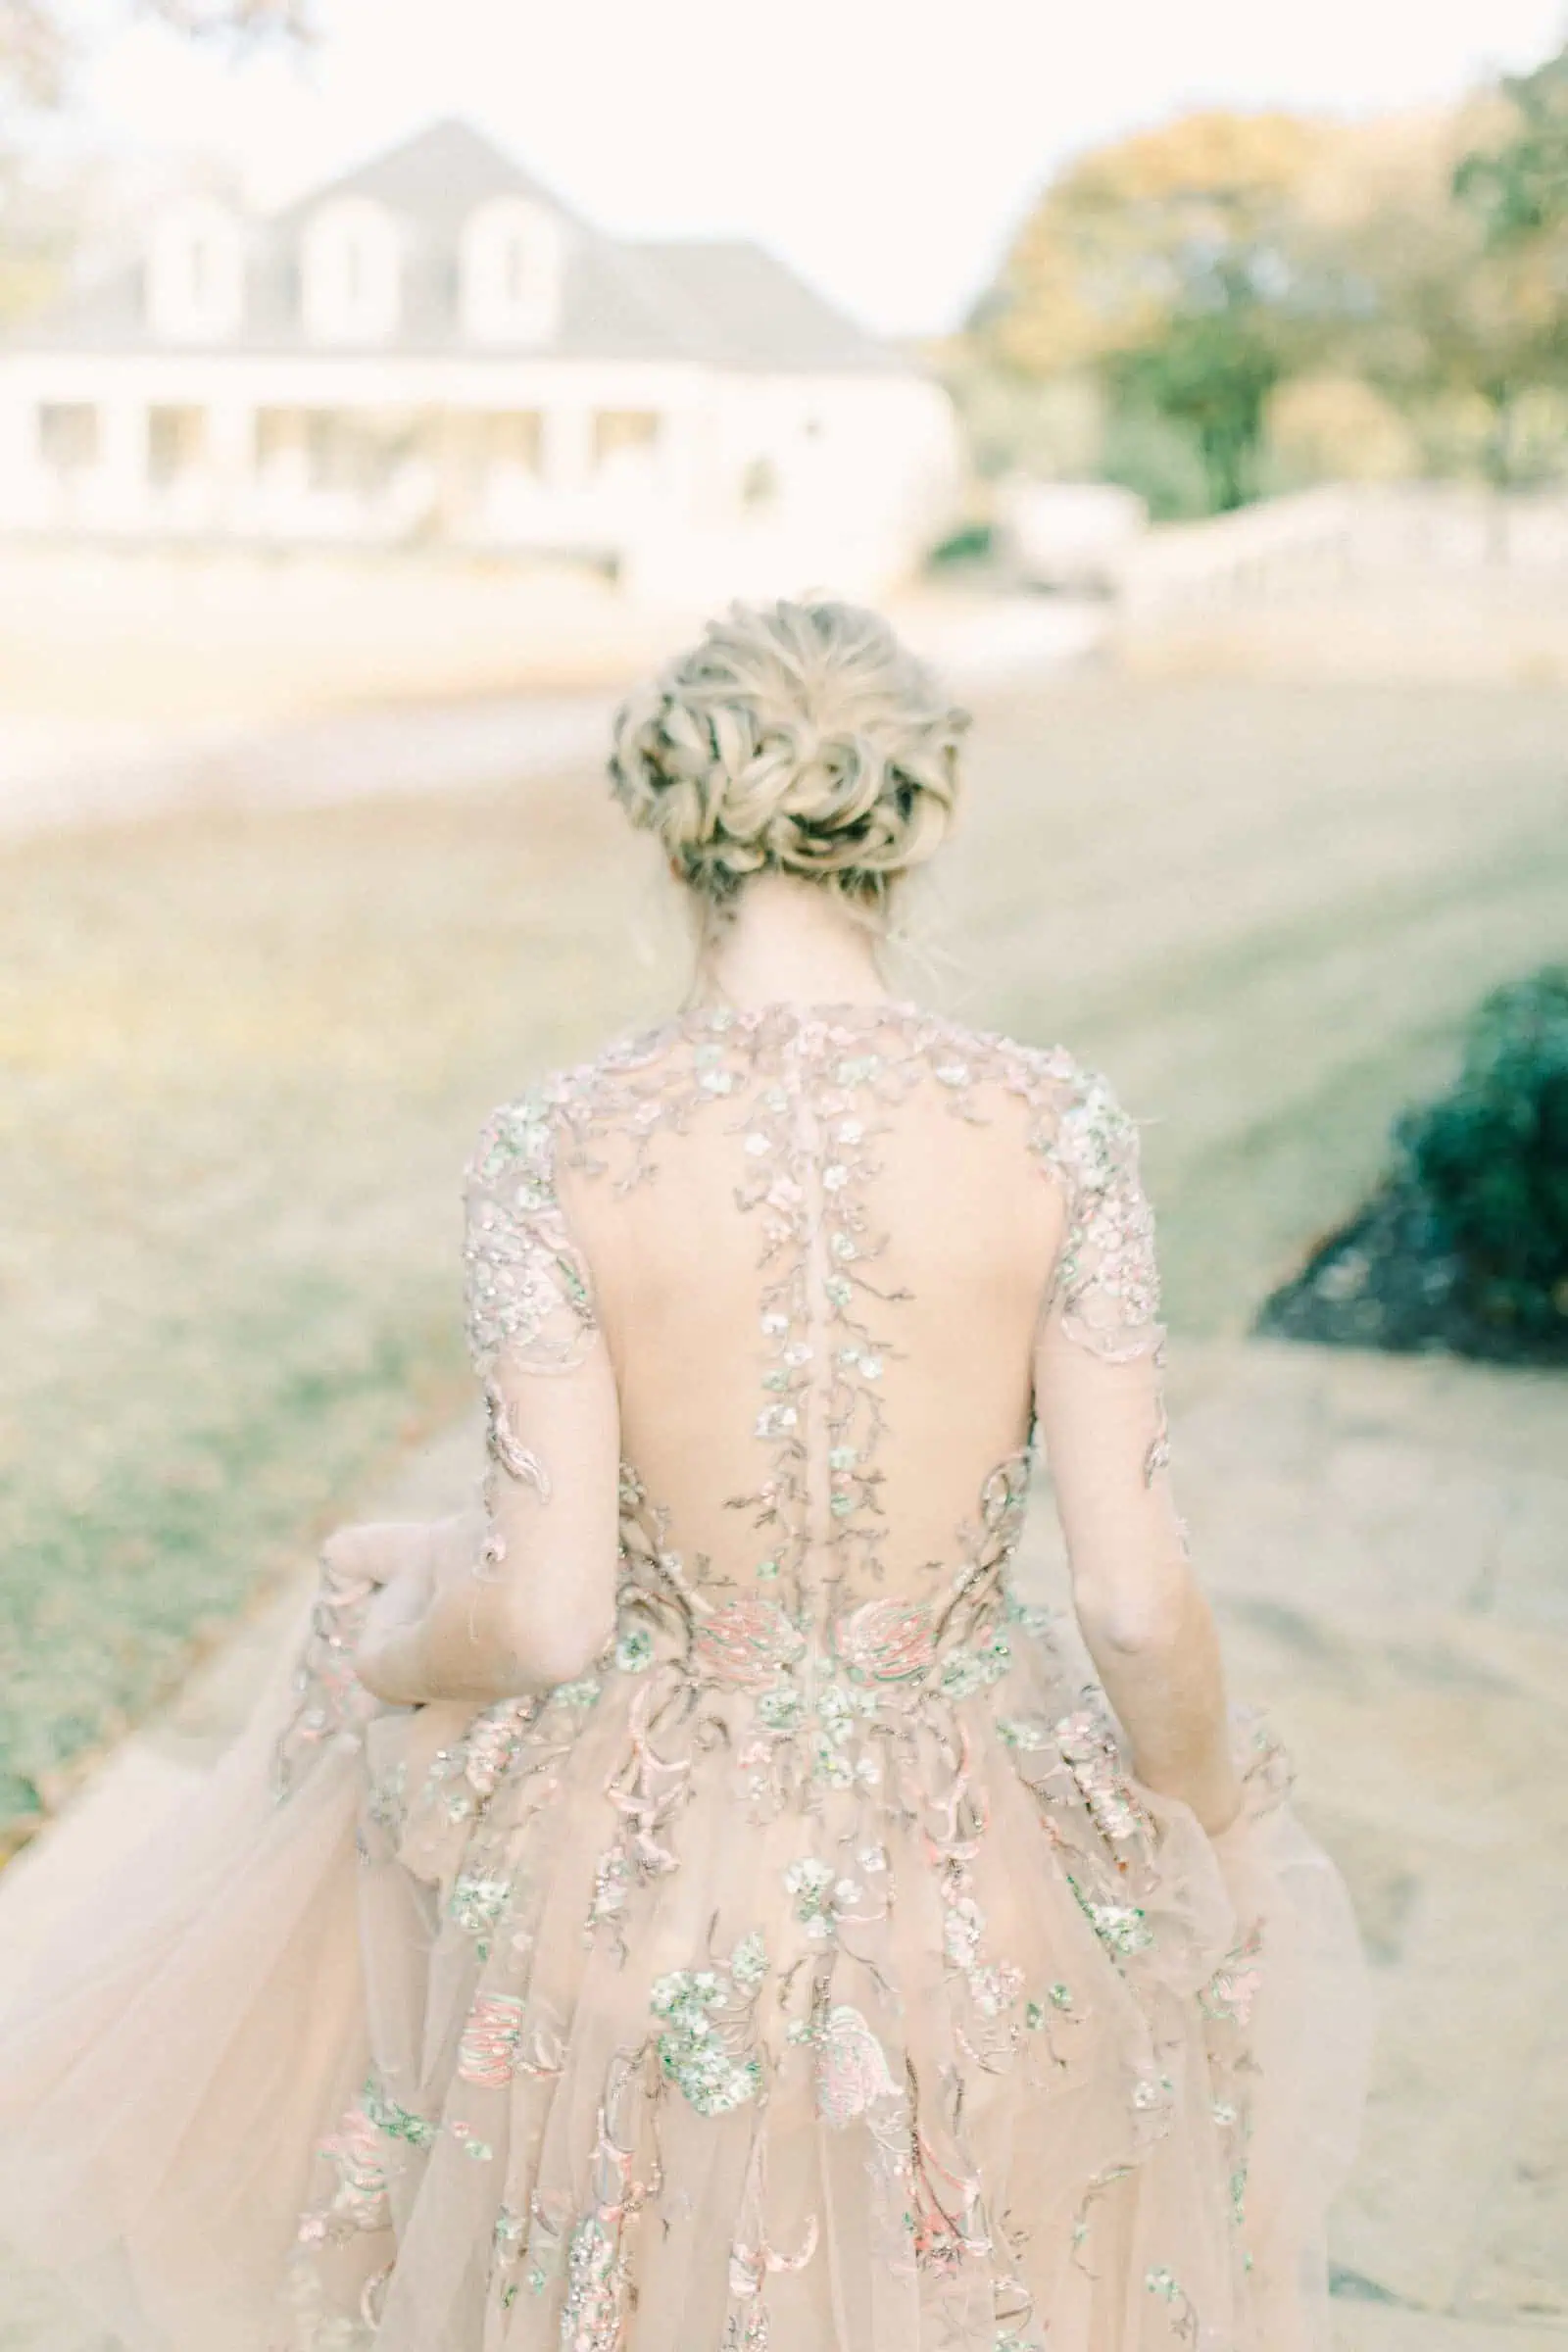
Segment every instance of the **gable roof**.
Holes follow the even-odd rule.
[[[466,216],[480,204],[497,196],[521,196],[539,204],[566,222],[574,218],[561,199],[471,124],[459,118],[446,117],[295,200],[273,220],[277,227],[295,225],[321,204],[340,197],[362,197],[378,203],[434,235],[456,238]]]
[[[562,299],[556,334],[527,357],[601,360],[678,360],[747,372],[885,372],[906,370],[908,363],[838,311],[765,249],[744,241],[627,241],[607,236],[586,223],[510,157],[466,122],[444,119],[296,200],[277,215],[252,224],[243,325],[218,352],[254,355],[315,350],[303,327],[298,297],[299,246],[307,222],[322,203],[359,196],[385,206],[403,231],[402,312],[396,333],[366,356],[410,354],[511,358],[466,341],[459,322],[458,270],[462,227],[476,206],[498,196],[520,196],[550,211],[564,229]],[[110,353],[172,348],[150,331],[144,314],[140,267],[123,268],[8,337],[10,348]]]

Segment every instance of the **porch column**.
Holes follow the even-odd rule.
[[[540,470],[543,480],[550,493],[571,497],[586,489],[592,474],[593,416],[587,405],[546,407],[541,421]]]
[[[41,460],[39,452],[35,400],[14,396],[0,397],[0,522],[11,527],[27,527],[38,522],[45,504]]]
[[[711,501],[708,495],[709,454],[713,436],[711,420],[695,408],[673,408],[662,414],[657,459],[657,477],[661,500],[669,514],[687,527],[708,520]]]
[[[117,530],[134,530],[144,527],[149,517],[148,438],[148,408],[144,399],[111,395],[99,405],[98,444],[94,503],[104,526]]]
[[[251,527],[257,481],[257,416],[253,406],[231,401],[220,401],[213,404],[207,414],[205,463],[210,488],[210,513],[213,525],[221,532],[243,532]]]

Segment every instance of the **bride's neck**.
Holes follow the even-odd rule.
[[[703,957],[693,995],[741,1006],[787,1001],[838,1003],[884,1000],[890,994],[877,968],[875,937],[822,885],[765,872],[749,881]]]

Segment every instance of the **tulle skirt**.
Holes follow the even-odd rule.
[[[1342,1882],[1291,1810],[1280,1755],[1255,1722],[1236,1721],[1248,1804],[1221,1838],[1132,1778],[1097,1690],[1081,1688],[1045,1613],[1011,1604],[984,1645],[858,1681],[824,1672],[802,1698],[722,1658],[702,1674],[639,1635],[577,1686],[487,1710],[376,1711],[347,1669],[363,1587],[328,1569],[290,1665],[215,1780],[73,1927],[0,2042],[0,2222],[34,2259],[53,2263],[134,2352],[1302,2352],[1327,2345],[1323,2211],[1352,2153],[1365,2057],[1367,1996]]]

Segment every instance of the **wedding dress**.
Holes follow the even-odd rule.
[[[1010,1582],[1038,1432],[1076,1575],[1178,1542],[1161,1403],[1155,1265],[1132,1122],[1071,1056],[979,1034],[902,1004],[692,1011],[534,1090],[488,1123],[468,1175],[466,1259],[471,1343],[489,1412],[490,1471],[482,1509],[437,1526],[353,1529],[329,1545],[310,1626],[218,1780],[75,1927],[0,2056],[5,2224],[72,2276],[137,2352],[1294,2352],[1326,2342],[1321,2221],[1353,2140],[1363,2031],[1358,1952],[1339,1878],[1291,1812],[1283,1757],[1255,1720],[1234,1717],[1245,1809],[1219,1838],[1134,1777],[1120,1731],[1055,1620]],[[440,1583],[521,1570],[560,1578],[619,1548],[616,1631],[591,1673],[503,1704],[381,1708],[354,1679],[351,1655],[372,1577],[422,1556]]]

